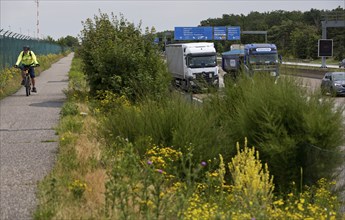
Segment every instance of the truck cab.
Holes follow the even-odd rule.
[[[181,86],[188,90],[194,88],[199,89],[205,86],[219,86],[218,77],[217,54],[213,43],[200,42],[198,43],[187,43],[167,45],[166,49],[167,63],[169,72],[171,73],[176,83]]]
[[[274,77],[279,77],[279,64],[278,53],[277,48],[275,44],[246,44],[244,48],[244,70],[251,76],[258,72],[265,73],[269,74]]]

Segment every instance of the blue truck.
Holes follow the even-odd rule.
[[[257,43],[253,44],[247,44],[242,47],[235,49],[222,53],[222,69],[227,73],[225,74],[235,78],[241,71],[252,77],[256,73],[260,72],[261,73],[268,74],[274,77],[279,77],[279,64],[278,53],[277,48],[275,44],[270,44],[266,43],[262,44]]]
[[[253,76],[254,74],[258,72],[265,73],[269,74],[274,77],[279,77],[279,64],[278,53],[277,48],[275,44],[270,44],[264,43],[266,44],[246,44],[244,47],[244,58],[243,67],[245,72],[249,74],[249,76]]]

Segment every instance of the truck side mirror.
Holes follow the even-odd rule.
[[[282,55],[278,55],[279,61],[281,64],[282,62]]]

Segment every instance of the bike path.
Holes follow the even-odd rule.
[[[36,79],[36,86],[39,93],[31,93],[31,96],[26,97],[24,86],[16,93],[0,101],[0,220],[21,220],[32,219],[32,215],[36,208],[36,196],[37,182],[43,179],[49,172],[54,164],[57,153],[58,143],[58,137],[55,133],[54,129],[58,123],[60,110],[66,98],[63,92],[68,86],[68,72],[70,68],[73,54],[70,54],[54,64],[47,70],[41,73]]]

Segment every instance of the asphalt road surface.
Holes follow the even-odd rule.
[[[57,62],[49,69],[41,73],[39,77],[36,77],[36,85],[38,92],[26,97],[24,87],[13,95],[0,101],[0,163],[1,167],[0,172],[0,219],[21,220],[32,219],[33,213],[36,208],[36,196],[37,182],[43,179],[49,172],[54,164],[57,153],[58,143],[58,136],[56,136],[54,129],[58,123],[60,110],[66,98],[62,90],[68,87],[68,74],[73,56],[72,53]]]

